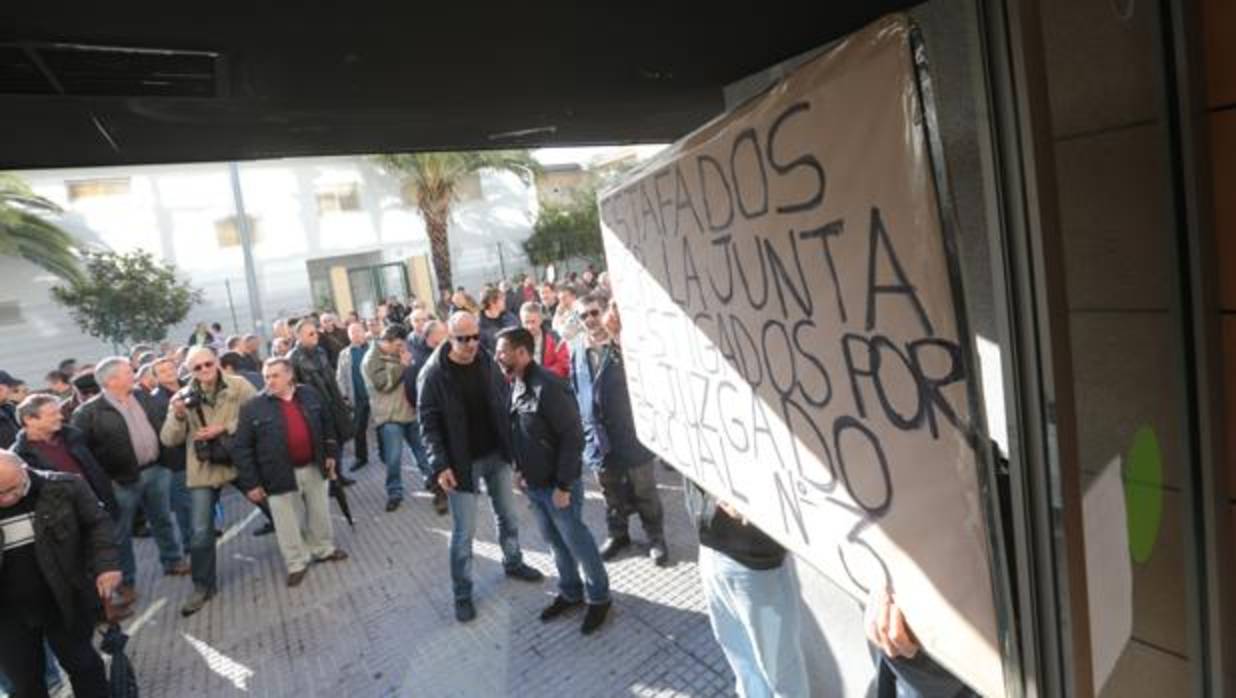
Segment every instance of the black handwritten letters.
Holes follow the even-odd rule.
[[[923,231],[898,227],[906,219],[889,216],[878,200],[832,205],[825,184],[845,178],[814,152],[803,126],[813,113],[810,99],[787,105],[762,128],[749,125],[667,163],[606,196],[600,204],[611,268],[624,318],[624,343],[640,432],[650,446],[688,476],[749,511],[775,512],[757,521],[775,535],[813,547],[834,539],[841,565],[861,589],[868,585],[850,572],[859,556],[887,576],[887,567],[863,537],[865,528],[885,517],[897,503],[898,470],[933,466],[906,460],[916,441],[955,438],[965,431],[963,408],[965,371],[956,337],[939,334],[952,321],[931,316],[932,305],[921,296],[923,265],[904,248],[923,249]],[[824,508],[846,513],[852,522],[849,530],[819,530],[811,511]]]

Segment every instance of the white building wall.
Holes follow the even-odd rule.
[[[60,223],[82,241],[120,251],[143,249],[174,264],[205,296],[183,324],[169,331],[170,339],[184,341],[196,321],[221,322],[226,333],[245,333],[255,328],[249,307],[241,247],[221,247],[215,224],[235,214],[227,163],[27,171],[20,173],[37,193],[66,208]],[[364,157],[327,157],[244,162],[239,167],[246,212],[257,221],[257,239],[253,249],[265,321],[314,308],[306,261],[360,253],[380,253],[385,261],[399,261],[429,251],[424,224],[416,210],[404,202],[399,181],[378,170]],[[109,346],[82,333],[49,294],[56,279],[20,259],[0,258],[0,367],[40,387],[43,375],[66,356],[86,363],[111,352]],[[487,171],[480,175],[480,196],[455,203],[450,230],[456,284],[473,288],[500,275],[499,245],[507,276],[528,268],[521,244],[531,234],[537,208],[535,190],[510,173]],[[360,210],[318,213],[316,194],[323,188],[355,182],[360,200]],[[129,178],[128,194],[69,200],[68,181]]]

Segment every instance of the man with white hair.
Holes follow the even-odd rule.
[[[340,353],[349,345],[348,331],[339,322],[338,316],[333,313],[328,312],[321,315],[319,329],[321,346],[325,349],[331,368],[336,369]]]
[[[135,376],[129,361],[126,357],[110,357],[97,364],[94,374],[102,392],[85,403],[73,414],[72,425],[84,434],[88,448],[111,479],[120,514],[117,523],[123,580],[121,594],[127,606],[135,599],[136,565],[132,542],[133,521],[139,507],[143,508],[157,544],[164,573],[170,575],[185,575],[190,571],[170,511],[171,472],[164,464],[159,436],[156,405],[148,393],[135,389]]]
[[[122,580],[113,524],[84,480],[72,474],[30,470],[18,455],[0,450],[0,539],[4,554],[0,557],[0,671],[12,684],[13,696],[46,696],[45,667],[49,659],[44,646],[48,644],[68,674],[74,695],[80,698],[105,698],[110,695],[104,664],[92,643],[96,603],[92,597],[108,600]]]
[[[237,474],[229,442],[238,428],[240,407],[258,393],[244,377],[224,375],[213,349],[198,347],[189,353],[185,361],[192,375],[188,386],[175,394],[170,403],[170,410],[161,429],[161,442],[169,448],[186,444],[186,483],[190,493],[191,533],[190,550],[194,591],[182,606],[181,615],[188,616],[200,611],[216,592],[216,543],[214,513],[223,486],[234,482]]]

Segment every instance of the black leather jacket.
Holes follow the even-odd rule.
[[[35,508],[35,554],[40,572],[51,590],[66,627],[73,627],[81,614],[89,613],[98,606],[94,578],[105,571],[118,571],[120,567],[119,551],[115,541],[115,531],[111,520],[85,481],[75,475],[30,469],[29,474],[33,482],[28,497],[37,497]],[[0,530],[0,568],[4,563],[3,532]]]
[[[110,478],[121,484],[130,484],[136,482],[139,476],[139,466],[124,418],[118,410],[111,405],[103,394],[99,394],[80,406],[73,414],[72,425],[84,434],[87,445],[100,465]],[[141,390],[135,390],[132,395],[141,405],[149,420],[157,439],[163,425],[159,419],[157,406],[148,394]]]
[[[529,486],[539,488],[554,486],[567,491],[580,476],[584,438],[579,412],[574,397],[565,383],[534,362],[528,366],[521,386],[518,382],[512,388],[509,411],[513,454],[516,467]]]

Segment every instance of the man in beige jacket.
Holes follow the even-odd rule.
[[[385,511],[392,512],[400,506],[404,495],[401,471],[403,445],[406,441],[412,452],[416,467],[425,475],[426,488],[434,493],[434,506],[441,513],[445,513],[445,496],[440,489],[432,486],[432,474],[428,467],[428,459],[421,442],[415,407],[409,403],[402,384],[405,368],[411,365],[413,358],[406,345],[401,327],[394,325],[386,328],[369,349],[363,361],[362,370],[370,402],[373,421],[377,429],[380,453],[387,469],[386,486],[388,500]]]
[[[200,611],[216,591],[216,541],[213,512],[223,486],[235,481],[236,472],[228,451],[231,438],[237,430],[240,407],[256,395],[256,390],[244,377],[223,375],[214,351],[207,347],[194,347],[184,361],[192,376],[190,383],[171,400],[171,408],[161,430],[161,441],[170,447],[186,444],[186,482],[191,498],[191,527],[190,554],[194,592],[181,608],[182,615],[188,616]]]

